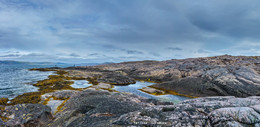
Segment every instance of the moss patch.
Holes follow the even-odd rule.
[[[177,93],[179,92],[177,92],[172,90],[162,89],[164,88],[159,88],[152,86],[147,86],[155,89],[161,90],[165,92],[164,94],[162,93],[157,93],[159,92],[153,93],[149,93],[151,92],[144,91],[140,89],[142,91],[149,94],[156,95],[165,95],[169,94],[173,95],[182,96],[190,98],[198,98],[193,96]]]
[[[64,100],[62,104],[57,107],[57,111],[53,114],[57,114],[57,113],[62,111],[66,109],[67,108],[63,108],[65,104],[69,99],[70,98],[68,98]]]
[[[9,100],[8,98],[0,98],[0,105],[7,105]]]
[[[87,80],[90,84],[97,85],[100,83],[97,81],[97,77],[88,77]]]
[[[12,99],[10,104],[13,105],[27,103],[31,103],[35,104],[41,101],[41,92],[33,92],[29,93],[25,93],[16,97],[13,99]]]
[[[148,78],[144,79],[134,79],[141,82],[145,82],[156,83],[162,83],[159,81],[155,80],[151,78]]]
[[[8,117],[2,116],[0,114],[0,119],[2,119],[2,121],[6,122],[10,119]]]
[[[69,72],[63,71],[65,70],[61,70],[47,69],[49,68],[44,69],[40,68],[41,69],[32,69],[30,70],[45,71],[56,71],[56,74],[58,75],[49,75],[47,79],[39,81],[35,84],[32,85],[35,86],[39,88],[39,91],[37,92],[24,93],[24,94],[18,96],[11,100],[11,105],[21,104],[26,103],[39,103],[41,100],[41,95],[44,95],[42,94],[53,92],[57,90],[83,90],[81,89],[77,89],[70,86],[71,85],[75,82],[71,81],[68,80],[73,79],[75,78],[72,78],[63,76]],[[45,103],[47,103],[46,101]]]

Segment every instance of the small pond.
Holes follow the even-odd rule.
[[[141,89],[141,88],[153,85],[155,83],[146,82],[142,82],[138,81],[134,84],[131,84],[127,86],[116,86],[112,89],[122,92],[127,92],[131,93],[147,98],[151,99],[155,99],[163,101],[168,101],[172,102],[177,103],[184,100],[189,99],[188,97],[173,95],[169,94],[163,95],[153,95],[143,92],[137,89]]]
[[[134,84],[132,84],[125,86],[114,86],[114,88],[113,89],[120,92],[127,92],[132,93],[139,96],[151,99],[156,99],[156,100],[172,102],[177,103],[190,98],[187,97],[174,95],[169,94],[163,95],[155,95],[149,94],[145,92],[138,90],[145,87],[153,85],[155,83],[146,82],[142,82],[138,81]],[[90,83],[86,80],[71,80],[74,81],[74,84],[70,85],[74,88],[86,88],[92,86],[92,84],[88,84]]]
[[[88,84],[90,83],[86,80],[71,80],[74,81],[74,84],[71,85],[71,87],[76,88],[86,88],[90,86],[92,86],[92,84]]]

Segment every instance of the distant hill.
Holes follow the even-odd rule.
[[[0,61],[0,64],[6,64],[10,65],[17,64],[29,64],[29,62],[25,62],[17,61]]]

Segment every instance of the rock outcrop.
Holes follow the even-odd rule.
[[[75,126],[88,127],[93,126],[97,127],[112,126],[112,122],[120,117],[120,116],[129,112],[140,110],[145,107],[154,104],[146,102],[144,98],[141,98],[137,96],[130,94],[113,93],[101,90],[87,89],[89,90],[82,91],[70,97],[70,99],[64,103],[64,105],[59,112],[55,114],[55,119],[47,126],[55,127],[60,126],[64,127],[69,126]]]
[[[30,126],[36,127],[40,127],[51,121],[53,117],[51,113],[51,108],[47,106],[40,104],[17,104],[19,105],[10,106],[6,106],[4,109],[0,110],[0,126],[17,126],[32,127]]]
[[[64,127],[99,127],[122,126],[163,126],[170,127],[174,126],[179,127],[185,126],[220,127],[224,126],[235,127],[260,126],[260,88],[260,57],[233,56],[226,55],[214,57],[200,58],[177,60],[128,62],[87,67],[54,68],[58,75],[49,77],[56,82],[47,83],[49,89],[36,96],[31,96],[28,100],[26,95],[16,99],[17,103],[10,103],[7,98],[0,99],[0,126],[40,126],[55,127],[59,126]],[[194,96],[202,98],[189,99],[177,104],[169,102],[161,102],[157,100],[143,98],[129,93],[120,93],[112,89],[114,85],[126,85],[134,83],[137,80],[142,80],[154,82],[153,86],[144,87],[140,90],[157,95],[168,93],[176,93],[176,95]],[[80,80],[87,80],[94,85],[86,89],[73,89],[69,87],[71,79]],[[42,89],[46,87],[46,82],[50,81],[45,79],[40,88]],[[40,104],[19,104],[22,103],[31,103],[31,99],[38,100],[32,102]],[[61,81],[67,84],[62,86]],[[61,80],[55,80],[57,76]],[[48,71],[54,69],[46,69]],[[25,101],[20,100],[25,99]]]
[[[207,126],[205,127],[227,126],[232,127],[245,126],[260,126],[260,97],[256,96],[253,96],[245,98],[237,98],[233,96],[220,96],[199,98],[186,100],[178,104],[174,104],[169,102],[161,102],[157,100],[147,99],[131,94],[124,93],[110,92],[102,90],[95,90],[94,88],[78,92],[68,91],[62,91],[51,93],[48,95],[57,96],[63,98],[69,95],[71,97],[64,102],[56,113],[51,113],[51,109],[47,106],[40,104],[22,104],[11,106],[6,106],[0,110],[1,114],[0,126],[39,126],[55,127],[59,126],[64,127],[102,127],[125,126],[150,126],[183,127],[188,126],[192,127],[195,126],[200,127]]]
[[[193,127],[191,126],[206,127],[224,127],[228,126],[231,127],[254,126],[260,126],[260,114],[259,110],[260,106],[260,97],[237,98],[230,96],[225,97],[210,97],[187,100],[179,104],[175,105],[159,105],[151,107],[146,107],[145,109],[132,112],[122,115],[120,118],[113,122],[113,124],[125,126],[132,126],[130,125],[137,126],[166,126],[183,127],[188,126]]]
[[[212,96],[229,96],[244,97],[260,95],[260,56],[234,56],[224,55],[224,56],[197,58],[184,59],[178,60],[176,59],[164,61],[150,61],[128,62],[95,66],[89,67],[78,67],[66,68],[69,70],[83,70],[86,74],[86,72],[99,73],[99,77],[97,77],[97,81],[109,83],[114,84],[131,84],[134,80],[141,80],[152,81],[156,83],[152,88],[157,88],[163,90],[171,90],[181,94],[199,97]]]

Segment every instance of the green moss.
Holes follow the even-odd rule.
[[[50,100],[52,97],[53,96],[46,98],[42,104],[45,105],[47,105]]]
[[[0,105],[7,105],[9,100],[8,98],[0,98]]]
[[[192,96],[179,93],[175,91],[161,88],[159,88],[152,86],[148,86],[155,89],[161,90],[165,92],[164,94],[163,93],[159,93],[155,92],[157,93],[151,93],[146,91],[140,90],[149,94],[156,95],[164,95],[169,94],[180,96],[182,96],[190,98],[198,98],[193,96]]]
[[[5,106],[0,106],[0,111],[1,111],[5,110]]]
[[[55,97],[57,96],[53,96],[51,97],[55,100],[66,100],[70,98],[64,98],[66,97],[61,98]]]
[[[14,104],[32,103],[39,103],[41,100],[41,95],[44,95],[42,94],[53,92],[57,90],[79,90],[81,89],[76,89],[71,87],[70,85],[71,85],[75,82],[71,81],[68,81],[64,74],[67,74],[67,72],[62,70],[63,71],[57,71],[57,75],[52,75],[48,76],[48,79],[42,80],[32,85],[35,86],[39,88],[39,91],[37,92],[25,93],[16,97],[15,98],[11,100],[11,104],[16,105]],[[46,101],[45,103],[47,103]]]
[[[88,77],[87,79],[89,83],[94,85],[98,85],[100,83],[97,81],[97,77]]]
[[[40,92],[32,92],[30,93],[25,93],[16,97],[15,98],[11,100],[11,105],[20,104],[27,103],[31,103],[35,104],[40,102],[41,101],[41,97],[42,93]]]
[[[161,83],[161,81],[155,80],[151,78],[146,78],[144,79],[136,79],[137,81],[144,82],[157,83]]]
[[[10,119],[7,117],[5,117],[0,115],[0,119],[2,119],[2,121],[6,122]]]
[[[63,108],[65,104],[69,99],[70,98],[68,98],[64,100],[62,104],[57,107],[57,111],[53,114],[55,114],[62,111],[66,109],[67,108]]]
[[[25,93],[16,97],[15,98],[11,100],[11,104],[9,105],[13,105],[27,103],[39,103],[41,100],[41,96],[46,93],[54,92],[57,90],[84,90],[81,88],[74,88],[70,86],[75,82],[69,80],[88,80],[90,84],[96,85],[98,84],[97,79],[97,77],[90,78],[76,77],[72,77],[64,76],[68,74],[68,72],[64,70],[59,70],[55,68],[34,68],[29,70],[36,71],[56,71],[56,74],[58,75],[49,75],[47,79],[39,81],[32,85],[39,88],[39,91],[37,92]],[[59,100],[67,100],[67,98],[58,98],[52,97],[52,98]],[[42,103],[46,105],[51,97],[49,98],[48,98]],[[5,103],[4,100],[2,103]],[[1,99],[0,102],[1,103]]]
[[[55,72],[59,75],[69,74],[68,73],[68,72],[63,70],[59,70]]]

